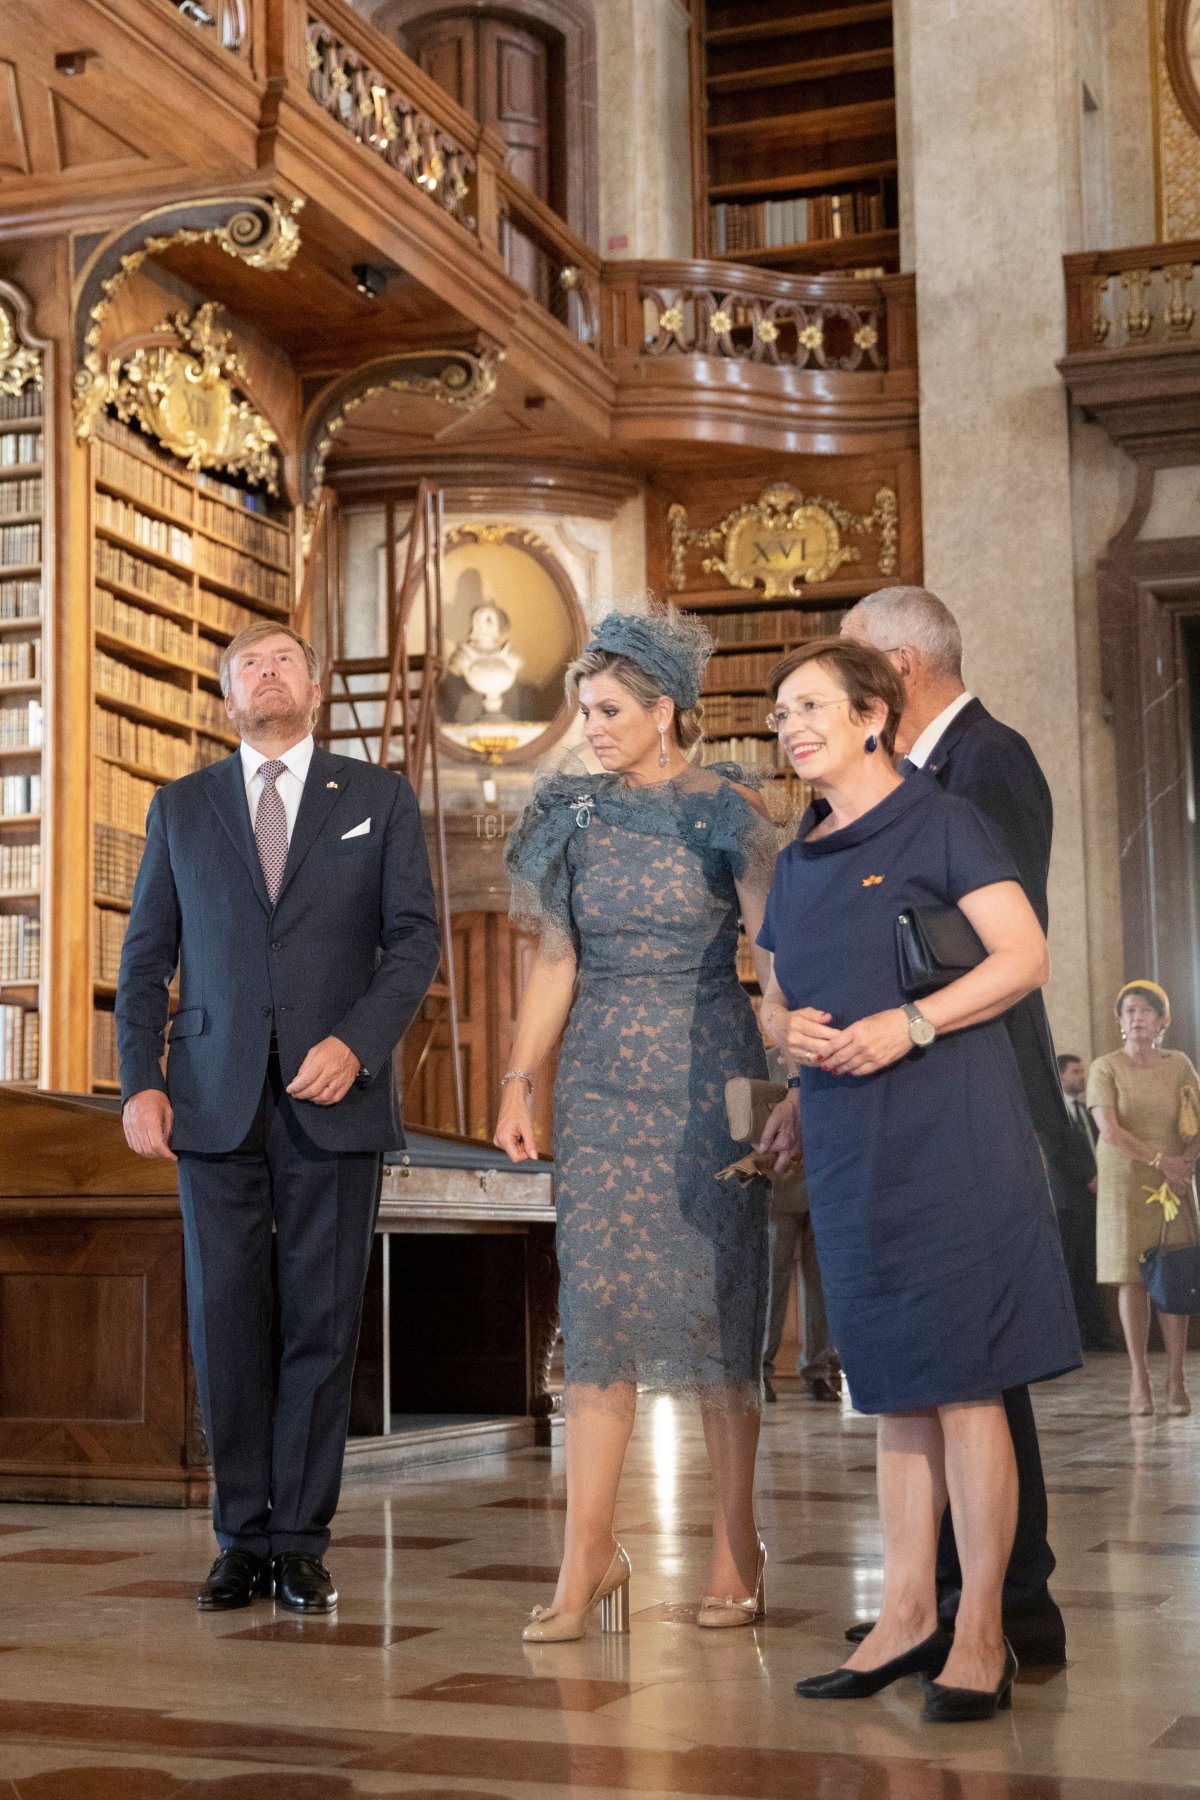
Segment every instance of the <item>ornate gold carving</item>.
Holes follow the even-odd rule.
[[[1145,306],[1145,291],[1151,279],[1151,271],[1138,268],[1121,274],[1120,283],[1127,296],[1127,304],[1121,316],[1121,324],[1129,339],[1134,340],[1148,335],[1153,325],[1153,316]]]
[[[378,376],[350,389],[322,423],[305,481],[306,503],[302,553],[308,555],[327,463],[338,433],[344,428],[347,418],[370,399],[387,392],[411,392],[471,413],[484,405],[496,392],[499,365],[504,359],[504,352],[488,350],[478,354],[464,351],[445,352],[445,361],[436,375],[411,372],[402,366],[407,362],[428,363],[438,357],[436,352],[414,352],[394,357],[378,367]]]
[[[768,599],[798,594],[801,586],[827,581],[844,563],[860,560],[861,550],[843,542],[843,535],[878,534],[880,540],[879,573],[889,575],[895,573],[897,556],[897,496],[891,488],[880,488],[870,514],[855,514],[832,500],[805,494],[785,483],[769,485],[756,500],[736,508],[714,527],[689,529],[686,508],[676,503],[668,509],[672,548],[671,585],[678,592],[686,585],[684,558],[688,546],[706,549],[721,545],[723,554],[703,559],[703,571],[722,575],[731,587],[746,589],[761,585]]]
[[[147,238],[136,248],[122,256],[114,272],[102,281],[100,297],[89,310],[82,365],[75,373],[75,433],[81,441],[89,436],[98,417],[112,398],[117,370],[104,364],[99,348],[104,322],[117,289],[140,269],[146,259],[173,247],[201,242],[211,243],[255,269],[265,271],[285,270],[290,266],[300,246],[298,216],[304,205],[304,197],[295,197],[284,207],[276,200],[212,202],[207,204],[228,204],[231,213],[221,222],[205,228],[184,227]]]
[[[1164,323],[1170,336],[1181,336],[1189,334],[1195,319],[1195,310],[1187,301],[1187,290],[1194,273],[1194,265],[1189,262],[1164,267],[1163,274],[1170,291],[1163,315]]]
[[[472,523],[457,525],[443,536],[443,549],[447,551],[465,543],[494,544],[511,543],[527,549],[541,552],[553,560],[554,554],[542,538],[531,529],[503,523]]]
[[[673,334],[677,333],[682,329],[684,322],[684,316],[682,310],[679,306],[673,305],[662,311],[659,318],[659,328],[665,332]]]
[[[159,329],[175,333],[183,347],[169,345],[140,347],[114,373],[109,400],[120,419],[139,424],[193,470],[212,468],[242,474],[250,481],[277,493],[278,438],[272,427],[246,400],[235,397],[234,381],[245,379],[245,369],[227,331],[216,324],[217,305],[208,301],[191,317],[182,313]]]
[[[1170,77],[1167,54],[1167,0],[1154,0],[1154,95],[1156,181],[1160,239],[1169,241],[1200,238],[1200,136],[1183,110]],[[1189,38],[1195,27],[1195,8],[1186,27]]]
[[[1110,277],[1106,274],[1092,276],[1092,320],[1091,325],[1093,341],[1102,344],[1109,334],[1110,322],[1106,312],[1104,303],[1107,296]]]
[[[15,315],[0,299],[0,394],[16,394],[28,385],[42,386],[42,363],[40,353],[21,343]]]
[[[710,326],[713,333],[718,336],[726,335],[732,330],[733,322],[731,314],[724,307],[720,307],[711,314],[710,321]]]

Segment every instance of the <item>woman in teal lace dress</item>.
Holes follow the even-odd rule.
[[[593,1604],[625,1593],[630,1565],[613,1535],[617,1489],[640,1386],[699,1398],[715,1489],[712,1569],[699,1624],[744,1625],[761,1615],[764,1560],[752,1504],[767,1282],[767,1184],[719,1182],[715,1173],[740,1155],[728,1134],[723,1089],[729,1076],[767,1073],[756,1019],[735,971],[739,912],[754,943],[774,859],[775,834],[756,795],[725,772],[697,767],[685,753],[697,743],[700,675],[710,644],[701,626],[673,615],[610,615],[567,677],[578,692],[588,743],[605,772],[554,775],[543,782],[513,830],[506,851],[517,918],[537,924],[540,946],[518,1021],[495,1140],[516,1160],[536,1152],[528,1097],[536,1069],[563,1033],[556,1086],[554,1144],[566,1389],[567,1514],[564,1557],[553,1604],[536,1611],[525,1638],[542,1642],[581,1636]],[[620,1609],[609,1602],[606,1616],[620,1626]]]

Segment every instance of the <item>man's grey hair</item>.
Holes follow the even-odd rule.
[[[949,608],[933,592],[917,586],[894,586],[875,591],[858,602],[849,615],[861,619],[870,642],[879,649],[889,651],[905,646],[918,653],[933,671],[961,679],[962,659],[962,639],[958,623]]]

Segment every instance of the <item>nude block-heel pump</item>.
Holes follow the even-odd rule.
[[[573,1641],[585,1637],[589,1615],[598,1608],[601,1632],[627,1634],[629,1630],[629,1585],[631,1565],[624,1548],[618,1543],[608,1569],[594,1593],[582,1610],[562,1613],[536,1606],[522,1634],[523,1642],[546,1643]]]
[[[697,1613],[697,1626],[707,1629],[726,1629],[751,1625],[765,1618],[765,1571],[767,1552],[765,1545],[759,1542],[754,1592],[744,1599],[706,1595]]]

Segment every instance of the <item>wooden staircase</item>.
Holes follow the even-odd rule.
[[[385,504],[386,582],[390,596],[387,654],[354,658],[345,654],[344,610],[341,603],[340,527],[335,496],[328,489],[323,493],[313,532],[300,611],[301,628],[315,643],[323,663],[322,708],[315,735],[327,747],[404,773],[423,805],[442,935],[442,966],[405,1041],[406,1084],[411,1085],[421,1070],[440,1026],[448,1026],[458,1131],[467,1132],[450,904],[448,858],[438,755],[436,703],[444,665],[442,570],[443,500],[441,490],[422,481],[411,504],[389,498]],[[410,650],[412,636],[418,635],[424,649]]]

